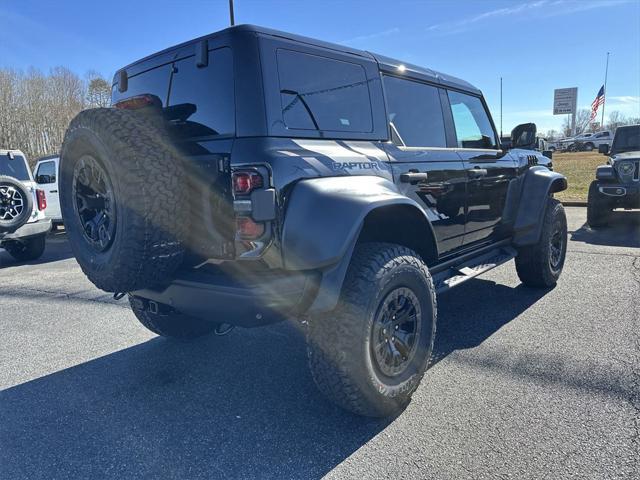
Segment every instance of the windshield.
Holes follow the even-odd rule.
[[[13,159],[8,156],[8,154],[0,155],[0,175],[10,176],[22,181],[29,181],[31,180],[24,156],[19,155],[13,155]]]
[[[631,151],[640,151],[640,124],[639,126],[629,127],[622,127],[617,130],[614,139],[611,152],[613,154]]]

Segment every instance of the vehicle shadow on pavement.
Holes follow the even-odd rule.
[[[438,297],[438,310],[439,314],[436,339],[431,361],[431,367],[456,350],[473,348],[478,346],[505,325],[517,317],[548,293],[548,290],[528,288],[521,284],[513,288],[487,280],[477,278],[458,288],[452,296],[450,291]],[[499,308],[494,307],[499,304]]]
[[[188,344],[158,338],[0,392],[0,477],[7,478],[275,478],[320,478],[388,425],[389,421],[357,417],[332,405],[318,393],[307,370],[305,343],[296,328],[287,323],[252,331],[235,331],[226,337],[211,337]]]
[[[320,478],[383,430],[392,421],[361,418],[343,411],[324,400],[314,386],[306,365],[306,351],[301,332],[289,323],[263,329],[234,331],[227,337],[210,337],[188,344],[157,338],[0,392],[0,472],[3,477],[87,478],[91,477],[130,478],[145,476],[164,478]],[[477,346],[539,299],[546,292],[522,287],[512,288],[477,279],[460,288],[466,302],[460,302],[460,295],[439,297],[440,317],[434,364],[455,350]],[[500,300],[500,310],[481,300],[492,297]]]
[[[21,265],[39,265],[66,259],[74,257],[70,245],[66,240],[66,236],[64,231],[52,231],[47,237],[45,251],[42,257],[36,260],[25,262],[20,262],[12,258],[4,249],[0,248],[0,268]]]
[[[580,242],[596,245],[601,245],[636,248],[640,248],[640,211],[613,211],[609,225],[596,229],[592,229],[586,224],[577,230],[571,233],[571,241]]]

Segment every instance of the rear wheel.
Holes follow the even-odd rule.
[[[597,181],[593,181],[589,188],[587,210],[587,222],[590,227],[595,228],[601,227],[607,224],[612,211],[612,208],[608,199],[604,195],[599,192],[598,183]]]
[[[594,144],[590,143],[588,143],[584,145],[584,150],[588,152],[593,151],[595,147]]]
[[[45,249],[46,239],[46,235],[40,235],[38,236],[29,238],[24,240],[7,242],[4,247],[11,256],[18,261],[22,262],[35,260],[41,257]]]
[[[564,266],[567,246],[567,221],[563,206],[557,199],[548,198],[540,238],[537,244],[520,248],[515,261],[517,273],[520,279],[525,285],[533,287],[547,288],[555,286]]]
[[[198,319],[173,311],[165,311],[159,310],[152,312],[147,301],[138,297],[129,296],[129,301],[133,312],[142,325],[157,335],[180,340],[188,340],[197,338],[214,332],[219,324]]]
[[[361,244],[354,253],[345,281],[338,305],[332,313],[311,317],[308,333],[309,364],[315,383],[328,398],[340,406],[357,414],[380,417],[396,414],[406,407],[423,376],[432,352],[436,325],[436,297],[431,277],[426,266],[416,253],[405,247],[383,243]]]

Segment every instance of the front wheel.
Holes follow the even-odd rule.
[[[598,183],[597,181],[593,181],[590,185],[588,194],[587,213],[587,222],[590,227],[596,228],[605,226],[608,222],[612,209],[608,200],[604,195],[599,192]]]
[[[16,260],[21,262],[32,261],[41,257],[45,249],[46,239],[46,235],[40,235],[38,236],[29,238],[25,240],[8,242],[4,247],[11,256]]]
[[[332,312],[311,318],[308,331],[308,349],[309,363],[314,381],[322,393],[338,405],[357,414],[378,417],[393,415],[405,408],[424,375],[432,352],[436,327],[436,296],[432,280],[426,265],[416,253],[405,247],[384,243],[366,243],[357,247],[348,270],[338,304]]]
[[[520,248],[515,261],[517,273],[521,281],[527,286],[543,288],[549,288],[555,286],[564,266],[567,246],[567,222],[564,208],[557,199],[548,198],[540,238],[536,244]]]

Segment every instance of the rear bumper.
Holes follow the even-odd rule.
[[[14,232],[6,234],[0,233],[0,241],[15,240],[22,240],[48,233],[52,227],[52,223],[51,219],[45,219],[32,223],[28,223],[19,228]]]
[[[152,311],[156,309],[161,313],[167,310],[174,310],[207,321],[230,324],[245,327],[256,327],[276,322],[305,311],[315,297],[319,282],[319,273],[306,273],[258,275],[252,278],[251,284],[234,279],[227,275],[189,274],[182,275],[164,289],[147,289],[130,292],[146,308]]]

